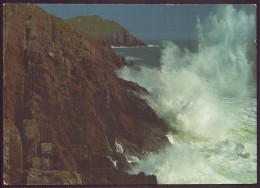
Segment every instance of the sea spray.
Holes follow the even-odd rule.
[[[140,72],[127,67],[122,68],[117,74],[122,78],[136,82],[147,89],[152,95],[139,97],[146,98],[151,107],[157,112],[159,116],[167,120],[169,124],[177,129],[177,134],[169,133],[168,138],[172,144],[159,153],[150,154],[128,173],[138,173],[143,171],[147,174],[156,174],[159,183],[181,184],[194,183],[256,183],[256,102],[255,95],[256,89],[255,80],[251,80],[254,73],[255,62],[250,62],[247,57],[247,47],[246,43],[256,28],[254,15],[249,15],[242,11],[238,11],[230,5],[217,7],[216,14],[212,14],[202,23],[197,18],[197,29],[199,37],[199,49],[197,53],[191,52],[187,49],[181,48],[171,42],[164,42],[160,61],[161,69],[142,67]]]

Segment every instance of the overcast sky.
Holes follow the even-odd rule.
[[[121,5],[81,4],[39,4],[39,6],[55,16],[65,19],[77,16],[97,15],[106,19],[113,20],[120,24],[135,36],[143,40],[156,39],[173,39],[196,38],[196,19],[198,15],[202,20],[208,16],[210,12],[214,11],[217,5],[146,5],[137,4],[135,5]],[[241,5],[243,6],[236,5],[237,8],[241,9],[245,9],[250,12],[256,9],[250,6]]]

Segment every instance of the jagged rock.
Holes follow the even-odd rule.
[[[53,144],[51,143],[41,143],[41,154],[46,155],[51,155],[53,152]]]
[[[33,157],[32,160],[32,167],[35,168],[40,169],[41,165],[41,158],[39,157]]]
[[[3,126],[4,136],[3,134],[4,141],[3,145],[4,153],[4,182],[7,184],[19,184],[23,183],[23,153],[22,144],[19,132],[15,126],[13,121],[6,119],[4,119]]]
[[[82,185],[82,182],[79,174],[75,172],[60,171],[54,170],[41,170],[33,168],[32,168],[27,172],[26,177],[28,186],[29,185]]]
[[[72,146],[72,151],[73,155],[75,158],[75,160],[81,162],[88,161],[90,157],[88,153],[88,146],[86,145],[72,145],[71,148]]]
[[[4,69],[6,74],[4,88],[4,118],[13,123],[5,123],[4,130],[8,136],[9,132],[12,143],[6,145],[8,139],[4,140],[5,146],[4,152],[5,160],[5,180],[11,184],[17,184],[21,182],[21,176],[25,170],[26,184],[81,184],[117,184],[156,183],[156,176],[135,175],[130,175],[125,172],[132,164],[127,163],[126,154],[140,158],[144,157],[144,153],[157,151],[169,142],[165,135],[168,129],[166,122],[159,118],[144,100],[139,99],[134,93],[148,93],[145,89],[134,83],[123,80],[117,77],[114,71],[126,64],[125,59],[115,54],[108,44],[76,31],[63,20],[50,15],[35,5],[31,4],[5,4],[4,9],[4,17],[5,25],[9,24],[8,29],[4,26],[5,38]],[[123,148],[122,153],[116,153],[115,139],[119,140]],[[106,108],[107,84],[109,80],[109,108]],[[119,165],[117,169],[107,156],[117,160]],[[32,37],[32,32],[37,33],[37,37]],[[55,54],[51,59],[49,52]],[[73,172],[78,173],[76,178]]]
[[[37,138],[37,134],[40,134],[38,133],[39,129],[38,131],[39,127],[39,124],[37,120],[35,119],[31,120],[25,119],[24,121],[23,119],[24,133],[24,134],[28,143],[34,142]]]

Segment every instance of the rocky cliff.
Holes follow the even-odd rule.
[[[117,77],[114,71],[125,64],[125,59],[116,55],[108,45],[75,30],[63,20],[50,15],[35,5],[15,4],[6,4],[4,8],[4,70],[3,74],[4,78],[4,181],[8,184],[152,184],[156,183],[156,176],[146,176],[142,173],[135,175],[130,175],[126,172],[149,152],[156,152],[164,145],[169,143],[165,134],[167,130],[167,124],[155,114],[145,101],[136,97],[135,93],[148,93],[145,89],[134,83],[125,81]]]
[[[147,46],[144,42],[130,34],[128,31],[119,24],[113,21],[107,20],[95,15],[96,16],[80,16],[72,18],[66,20],[71,26],[77,30],[86,34],[94,37],[99,40],[104,41],[110,45],[117,46]]]

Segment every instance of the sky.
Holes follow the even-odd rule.
[[[53,14],[58,17],[65,19],[77,16],[82,16],[97,15],[106,19],[116,21],[125,28],[133,35],[143,40],[168,39],[192,39],[197,37],[196,28],[196,20],[198,16],[202,22],[212,11],[213,13],[217,5],[168,5],[158,4],[156,5],[152,4],[148,5],[136,4],[129,5],[95,4],[37,4],[42,8],[51,14]],[[242,5],[243,6],[236,5],[236,8],[245,10],[249,12],[256,9],[252,5],[248,6]]]

